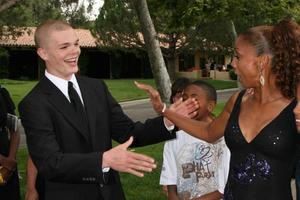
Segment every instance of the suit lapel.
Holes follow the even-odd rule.
[[[87,83],[88,82],[84,81],[81,77],[76,76],[81,92],[83,99],[87,117],[89,125],[90,135],[93,148],[95,148],[95,136],[96,118],[96,112],[95,105],[99,104],[100,103],[96,101],[95,94],[91,88]]]
[[[81,124],[80,120],[76,117],[76,114],[72,106],[68,100],[64,95],[50,80],[45,77],[41,79],[40,84],[41,82],[42,92],[49,94],[48,95],[48,101],[56,108],[58,112],[60,112],[69,123],[84,137],[87,142],[89,141],[88,134]]]

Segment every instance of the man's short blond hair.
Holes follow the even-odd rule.
[[[64,21],[60,20],[55,20],[51,19],[49,20],[48,20],[39,25],[36,30],[34,35],[34,39],[36,47],[37,48],[44,47],[47,41],[47,39],[52,31],[61,31],[66,30],[71,28],[72,29],[73,27],[71,25]]]

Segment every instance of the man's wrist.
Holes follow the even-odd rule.
[[[161,111],[161,113],[164,113],[167,107],[165,102],[164,104],[163,102],[163,107]]]
[[[172,131],[174,128],[175,127],[173,123],[165,117],[163,117],[163,120],[164,124],[168,131]]]
[[[110,170],[109,158],[107,153],[109,152],[107,151],[103,153],[102,160],[102,172],[105,173],[109,172]]]
[[[105,168],[109,168],[110,166],[109,162],[109,158],[108,151],[105,151],[102,156],[102,167],[101,165],[102,169]]]

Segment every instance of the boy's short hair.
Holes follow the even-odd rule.
[[[189,79],[184,77],[179,77],[181,78],[176,79],[172,85],[171,90],[170,102],[173,103],[174,103],[173,101],[173,97],[179,92],[183,92],[186,87],[186,86],[190,84],[190,80]]]
[[[201,80],[196,80],[198,81],[195,81],[191,83],[190,84],[190,85],[194,85],[198,86],[204,90],[206,92],[207,100],[212,101],[218,102],[217,101],[217,93],[215,87],[214,87],[210,84],[206,82]]]
[[[71,25],[64,21],[60,20],[56,20],[50,19],[51,20],[47,20],[38,26],[35,32],[34,37],[36,48],[39,48],[45,45],[45,42],[49,36],[49,33],[52,31],[61,31],[66,30],[70,28],[74,28]]]

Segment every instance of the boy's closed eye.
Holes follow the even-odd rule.
[[[184,94],[182,96],[182,100],[185,101],[189,98],[188,95]]]

